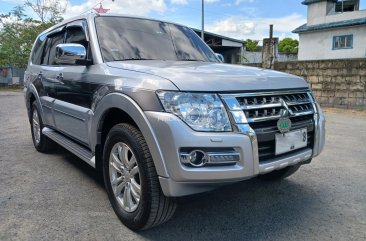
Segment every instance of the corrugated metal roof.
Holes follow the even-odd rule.
[[[339,0],[305,0],[301,3],[304,5],[307,5],[320,2],[325,1],[329,1],[336,2]]]
[[[235,42],[240,43],[242,44],[246,42],[244,40],[240,40],[236,39],[221,35],[210,32],[204,31],[205,34],[215,36],[213,37],[217,37],[223,39],[229,40]],[[201,32],[201,30],[200,29],[192,28],[195,32],[200,34]]]
[[[359,18],[361,19],[357,19],[342,21],[329,23],[323,24],[313,25],[309,26],[306,24],[303,25],[299,27],[292,31],[294,33],[301,33],[308,32],[325,30],[338,28],[345,27],[355,26],[362,25],[366,25],[366,18]]]

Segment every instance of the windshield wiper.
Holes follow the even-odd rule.
[[[179,59],[179,61],[186,61],[199,62],[204,62],[204,60],[192,59]]]
[[[115,61],[123,61],[138,60],[155,60],[157,59],[143,58],[128,58],[124,59],[114,60]]]

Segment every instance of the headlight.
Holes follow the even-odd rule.
[[[232,131],[231,125],[225,109],[219,97],[215,94],[193,93],[166,91],[158,91],[157,94],[166,112],[172,113],[178,116],[192,128],[197,131]]]

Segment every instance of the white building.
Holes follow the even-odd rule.
[[[360,0],[306,0],[301,3],[307,5],[308,9],[307,23],[292,31],[299,34],[299,45],[298,60],[304,60],[339,59],[360,58],[366,58],[366,10],[359,10]]]

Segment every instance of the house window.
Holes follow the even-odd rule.
[[[353,0],[343,0],[335,3],[335,12],[338,13],[348,12],[357,11],[358,9],[358,5],[357,1]]]
[[[348,49],[353,48],[353,35],[344,35],[342,36],[334,36],[333,39],[333,49]]]

